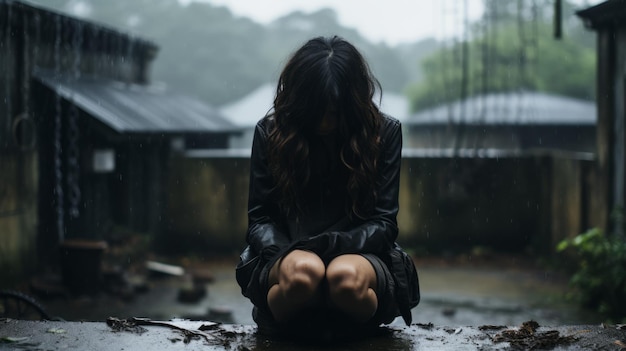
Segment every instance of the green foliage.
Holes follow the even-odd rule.
[[[566,262],[570,264],[573,271],[570,281],[571,286],[576,290],[570,295],[584,307],[596,310],[614,321],[626,321],[626,241],[621,237],[604,235],[600,229],[594,228],[571,239],[561,241],[557,247],[557,252],[564,256]]]
[[[525,90],[539,91],[584,99],[594,99],[595,63],[595,50],[589,39],[593,34],[581,30],[582,22],[568,23],[568,31],[571,35],[558,40],[553,37],[553,26],[551,17],[531,15],[528,8],[518,7],[519,1],[495,1],[483,18],[472,26],[471,35],[465,43],[460,41],[450,43],[433,53],[422,61],[423,80],[412,85],[407,89],[407,94],[410,98],[412,111],[417,111],[440,104],[476,95],[498,92]],[[541,13],[549,12],[551,2],[541,2],[543,7]],[[464,47],[467,53],[466,60],[467,72],[463,73]],[[519,17],[516,11],[523,11]]]

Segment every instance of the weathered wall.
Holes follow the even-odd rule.
[[[540,187],[530,174],[542,172],[535,164],[533,159],[485,159],[417,158],[404,158],[403,165],[401,196],[402,207],[399,214],[399,226],[405,242],[431,250],[442,250],[468,248],[476,246],[485,246],[511,250],[518,250],[527,247],[541,224],[537,214],[545,208],[540,199]]]
[[[561,239],[570,238],[580,233],[584,230],[583,225],[584,217],[582,211],[583,192],[580,185],[583,180],[583,170],[580,163],[576,160],[560,159],[556,159],[552,161],[552,183],[551,212],[552,216],[551,225],[551,229],[552,237],[551,244],[556,245]]]
[[[428,251],[459,250],[475,247],[487,247],[511,251],[528,250],[550,252],[556,242],[562,238],[574,236],[582,231],[584,222],[590,225],[594,218],[583,212],[589,205],[585,193],[594,189],[587,182],[590,178],[590,161],[543,158],[477,159],[425,158],[406,157],[402,160],[399,223],[401,244]],[[220,158],[177,158],[172,161],[169,195],[168,227],[160,241],[166,248],[179,250],[196,249],[207,252],[235,252],[243,246],[247,222],[246,214],[248,185],[249,160],[244,157],[224,157]]]
[[[5,287],[23,277],[33,269],[38,264],[36,252],[37,245],[36,197],[37,182],[36,171],[37,156],[32,152],[27,152],[17,155],[0,152],[0,278],[0,288]]]
[[[192,251],[235,252],[244,245],[247,225],[247,207],[249,164],[249,158],[186,158],[174,156],[171,160],[168,195],[167,228],[163,236],[158,239],[157,247],[165,251]]]

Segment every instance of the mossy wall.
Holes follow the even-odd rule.
[[[421,158],[405,157],[402,161],[398,223],[400,231],[399,242],[405,246],[411,246],[427,252],[438,252],[486,247],[490,249],[517,252],[550,252],[555,241],[580,233],[585,223],[590,226],[584,192],[590,189],[586,185],[591,161],[569,160],[544,157],[476,159],[468,158]],[[214,158],[178,158],[173,161],[170,176],[168,226],[165,236],[158,241],[167,249],[236,252],[245,245],[249,159],[241,157],[218,157]]]
[[[39,262],[37,242],[37,205],[36,192],[37,186],[36,175],[36,156],[34,152],[25,151],[11,154],[0,153],[0,288],[7,287],[19,282],[35,270]]]

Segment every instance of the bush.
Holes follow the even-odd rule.
[[[570,280],[570,285],[575,289],[570,296],[586,308],[596,310],[614,322],[626,321],[626,243],[623,238],[615,236],[606,236],[599,228],[594,228],[571,239],[567,239],[560,242],[557,247],[557,252],[563,255],[573,271]]]

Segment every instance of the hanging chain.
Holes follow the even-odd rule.
[[[57,231],[59,242],[63,241],[65,236],[64,213],[64,202],[62,162],[62,136],[61,97],[57,94],[55,94],[54,125],[54,160],[55,186],[57,222]],[[61,66],[60,56],[61,44],[61,16],[56,16],[55,27],[56,36],[54,46],[54,54],[55,76],[59,77]]]
[[[67,187],[69,191],[69,213],[71,217],[76,218],[80,215],[79,206],[81,197],[81,193],[79,185],[79,174],[80,170],[79,165],[79,158],[80,154],[78,146],[79,134],[78,121],[78,111],[75,105],[72,103],[69,113],[68,137],[69,145],[67,155]]]
[[[81,194],[79,183],[80,167],[79,162],[80,154],[78,142],[79,142],[79,131],[78,120],[79,114],[76,105],[72,102],[69,113],[68,138],[69,145],[67,155],[67,162],[68,172],[66,180],[69,191],[69,213],[71,217],[78,218],[80,213],[79,209]],[[72,70],[73,72],[73,79],[77,79],[80,77],[81,49],[83,39],[82,34],[83,27],[81,25],[78,30],[74,35],[73,40],[73,45],[74,57]]]
[[[22,114],[29,116],[29,110],[28,112],[29,105],[28,101],[30,96],[29,91],[29,87],[30,85],[27,78],[25,77],[29,77],[30,69],[30,59],[29,50],[31,46],[30,43],[30,36],[28,32],[24,32],[23,35],[23,39],[22,68],[23,68],[22,75],[22,83],[20,88],[22,95],[22,106],[18,107],[23,110]],[[22,20],[25,28],[29,28],[28,17],[24,11]]]
[[[5,95],[3,98],[6,109],[6,125],[2,126],[1,134],[8,136],[2,138],[3,140],[0,146],[4,147],[8,147],[10,138],[8,137],[11,130],[11,118],[12,114],[11,97],[9,93],[11,90],[11,80],[9,76],[11,74],[10,70],[5,71],[7,76],[4,82]],[[12,47],[12,3],[7,3],[6,19],[5,38],[3,38],[2,46],[2,50],[5,51]],[[7,56],[10,54],[7,51]]]

